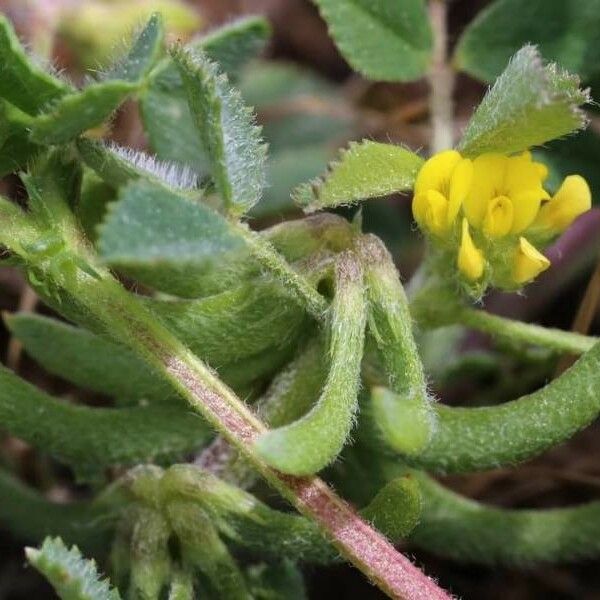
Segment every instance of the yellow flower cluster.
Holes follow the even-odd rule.
[[[534,246],[545,244],[568,227],[576,217],[591,208],[591,193],[585,180],[579,174],[566,177],[556,194],[552,198],[543,187],[549,171],[543,164],[533,160],[530,152],[512,156],[491,153],[482,155],[472,160],[464,158],[455,149],[438,153],[424,163],[417,177],[414,190],[413,215],[420,228],[440,247],[454,254],[457,267],[463,278],[471,285],[486,283],[505,288],[516,288],[533,279],[550,265],[549,260]]]

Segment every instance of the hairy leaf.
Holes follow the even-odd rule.
[[[511,153],[521,151],[565,135],[584,127],[588,121],[579,106],[589,101],[589,92],[579,89],[579,78],[561,70],[554,64],[544,65],[535,47],[525,45],[513,58],[476,110],[465,131],[459,148],[465,156],[475,156],[488,152]]]
[[[243,359],[268,348],[277,353],[297,339],[306,322],[304,313],[282,290],[278,283],[273,282],[263,283],[256,282],[199,300],[150,300],[146,303],[169,327],[188,346],[210,364],[216,367]]]
[[[296,422],[271,431],[260,437],[256,443],[257,452],[271,465],[284,472],[296,475],[313,474],[333,461],[342,448],[350,432],[356,407],[366,316],[366,310],[362,274],[353,257],[349,255],[343,255],[336,268],[336,292],[331,308],[330,325],[331,331],[329,372],[319,400],[310,412]]]
[[[180,408],[161,407],[103,408],[93,408],[58,400],[35,388],[3,367],[0,371],[0,422],[6,431],[72,465],[97,471],[108,465],[131,464],[150,460],[156,457],[175,458],[200,447],[209,439],[210,433],[202,420]]]
[[[421,521],[410,536],[411,541],[418,546],[436,554],[466,563],[514,566],[518,568],[539,563],[558,562],[562,563],[587,558],[597,558],[600,554],[600,502],[591,502],[574,507],[539,510],[509,510],[485,505],[463,497],[447,489],[424,474],[416,474],[423,496],[423,510]]]
[[[220,73],[217,65],[203,55],[195,55],[188,51],[178,49],[173,52],[173,56],[188,95],[188,101],[195,126],[209,156],[212,176],[225,209],[232,214],[239,215],[247,211],[260,199],[265,183],[266,146],[261,141],[259,128],[255,126],[253,113],[243,102],[239,93],[230,87],[226,76]]]
[[[272,32],[269,21],[261,16],[249,16],[234,20],[214,30],[209,32],[190,44],[190,49],[203,51],[213,61],[219,64],[221,68],[233,80],[250,59],[258,55],[264,48]]]
[[[48,73],[34,62],[26,53],[19,41],[10,22],[5,15],[0,15],[0,63],[2,67],[0,71],[0,97],[4,98],[25,112],[32,115],[37,113],[48,103],[58,99],[71,91],[71,87],[67,83]]]
[[[221,261],[241,250],[244,245],[243,239],[238,236],[226,220],[204,204],[187,199],[157,184],[141,180],[129,184],[120,190],[119,201],[109,206],[108,216],[100,228],[99,243],[100,254],[112,266],[128,268],[155,266],[159,264],[169,268],[172,264],[192,268],[194,273],[208,271],[216,261]]]
[[[239,600],[251,600],[242,572],[217,531],[213,522],[197,503],[174,501],[166,505],[170,523],[178,537],[183,557],[186,562],[202,572],[208,580],[211,588],[211,597],[224,599]]]
[[[355,203],[360,200],[412,189],[416,175],[423,162],[419,156],[398,146],[365,140],[361,143],[351,143],[349,149],[344,151],[339,161],[331,164],[329,173],[324,176],[296,189],[293,195],[296,202],[307,212]]]
[[[211,169],[202,141],[198,135],[188,104],[187,94],[177,68],[171,59],[167,58],[157,67],[141,97],[141,109],[145,130],[149,137],[151,147],[160,159],[171,161],[190,167],[198,175],[207,175]],[[203,51],[212,60],[218,63],[223,71],[234,78],[246,62],[262,49],[270,33],[268,21],[261,17],[246,17],[232,22],[211,32],[187,46],[191,51]]]
[[[394,2],[387,0],[314,0],[320,10],[321,14],[328,24],[330,33],[342,53],[354,69],[373,80],[406,81],[417,79],[425,73],[430,60],[432,45],[432,37],[424,0],[398,0]]]
[[[48,371],[82,387],[123,400],[132,399],[163,400],[174,395],[171,388],[142,361],[127,349],[81,328],[75,327],[51,318],[34,314],[23,313],[5,316],[5,321],[12,334],[23,344],[25,351]]]
[[[29,128],[31,124],[32,117],[8,102],[1,100],[0,105],[0,176],[4,176],[10,173],[18,171],[40,152],[41,147],[29,141]]]
[[[142,81],[149,73],[159,59],[163,49],[165,33],[161,14],[155,13],[150,18],[144,29],[140,32],[130,51],[104,74],[105,80],[120,80],[135,83]]]
[[[461,408],[436,405],[437,425],[429,445],[419,454],[406,459],[412,464],[439,472],[458,472],[477,471],[509,465],[531,458],[569,438],[595,420],[600,412],[600,396],[596,393],[600,360],[600,343],[582,356],[569,370],[541,389],[519,399],[496,406],[471,408]]]
[[[600,28],[600,1],[571,2],[567,0],[531,0],[524,2],[517,0],[496,0],[481,11],[465,30],[455,51],[454,61],[457,67],[486,82],[492,82],[502,71],[510,57],[525,43],[539,44],[541,54],[547,59],[558,62],[561,66],[579,74],[584,80],[600,73],[600,49],[597,43],[597,33]]]
[[[71,140],[87,130],[102,124],[113,113],[129,94],[138,89],[149,71],[158,58],[164,34],[161,17],[154,15],[141,33],[127,56],[105,75],[105,79],[90,84],[80,91],[63,96],[34,119],[31,128],[31,140],[43,144],[60,144]]]
[[[0,469],[0,496],[3,500],[0,504],[0,516],[3,526],[21,539],[30,543],[39,543],[48,535],[59,535],[69,543],[76,543],[81,548],[94,553],[104,551],[111,538],[119,512],[102,494],[92,501],[84,501],[65,503],[52,502],[34,489],[24,484],[14,476]]]
[[[84,138],[77,140],[77,147],[82,160],[105,182],[114,187],[119,187],[138,179],[148,179],[155,183],[160,183],[170,188],[181,190],[194,190],[198,184],[198,179],[195,173],[186,167],[175,163],[164,162],[152,156],[140,151],[136,151],[113,143],[107,145]]]
[[[26,554],[28,561],[46,577],[53,586],[62,600],[120,600],[121,596],[115,588],[111,588],[110,581],[102,578],[97,569],[95,561],[84,559],[77,547],[67,548],[60,538],[46,538],[40,549],[26,548]]]

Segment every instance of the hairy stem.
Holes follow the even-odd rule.
[[[434,38],[433,58],[428,78],[430,89],[430,114],[432,129],[432,138],[430,150],[432,154],[453,147],[453,101],[452,97],[454,85],[454,73],[447,60],[447,6],[445,0],[429,0],[429,16]]]
[[[86,270],[77,271],[77,276],[60,281],[63,290],[86,311],[94,315],[115,340],[130,347],[165,377],[180,395],[237,449],[261,474],[274,487],[303,514],[315,522],[341,554],[361,570],[367,577],[392,598],[415,599],[440,599],[450,597],[393,547],[383,536],[364,521],[349,504],[340,498],[321,480],[315,477],[300,478],[287,476],[271,468],[257,456],[253,448],[258,437],[266,432],[266,428],[235,394],[199,359],[165,328],[140,300],[128,292],[105,270],[95,266],[91,276]]]
[[[522,322],[501,317],[482,310],[467,308],[461,308],[454,316],[454,321],[467,326],[487,333],[499,339],[509,342],[517,342],[529,345],[537,345],[561,353],[570,353],[578,355],[590,350],[598,340],[598,338]]]

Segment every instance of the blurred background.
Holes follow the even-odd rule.
[[[47,59],[77,82],[109,61],[129,32],[154,9],[164,12],[172,40],[185,40],[246,14],[265,14],[273,27],[272,38],[262,55],[238,74],[236,83],[248,104],[254,106],[270,147],[269,186],[264,199],[253,211],[251,223],[256,229],[300,215],[289,198],[294,186],[318,176],[348,141],[366,138],[402,144],[427,154],[430,140],[427,80],[400,84],[367,81],[352,71],[336,49],[315,6],[307,0],[128,0],[0,0],[0,11],[9,15],[33,52]],[[481,335],[447,330],[424,338],[422,349],[435,390],[447,404],[478,405],[502,402],[529,392],[556,376],[568,363],[567,358],[558,363],[543,354],[505,352]],[[599,331],[600,270],[597,265],[600,248],[600,211],[595,209],[581,218],[549,252],[553,266],[520,296],[492,293],[484,301],[489,310],[511,317],[598,335]],[[600,429],[596,424],[566,444],[521,467],[445,479],[445,483],[474,499],[509,508],[564,506],[600,497]],[[517,600],[531,598],[558,599],[567,598],[600,599],[600,561],[521,570],[462,565],[406,548],[417,563],[439,576],[440,584],[462,598]],[[421,259],[424,244],[412,225],[409,197],[393,196],[365,203],[362,212],[364,229],[379,234],[393,254],[404,279],[408,279]],[[538,152],[551,168],[551,182],[572,171],[588,178],[596,203],[600,202],[600,114],[590,111],[591,127],[577,137],[555,142]],[[68,473],[18,440],[0,436],[1,459],[55,500],[69,499],[76,489]],[[39,576],[23,567],[22,543],[0,530],[0,600],[54,597]],[[306,570],[311,598],[333,600],[383,597],[348,566]],[[2,360],[34,383],[54,393],[74,393],[67,384],[43,372],[23,354],[4,328],[0,330]],[[98,134],[135,148],[150,149],[141,129],[137,106],[131,102],[116,115],[111,128]],[[44,310],[16,272],[0,269],[0,308],[4,311],[27,309]],[[457,138],[486,89],[485,83],[460,73],[455,84],[455,130]],[[447,4],[450,49],[462,31],[489,2],[485,0],[454,0]],[[600,98],[600,74],[589,72],[584,83],[592,87],[592,96]],[[3,193],[18,193],[19,181],[10,175],[0,183]],[[544,57],[554,58],[547,39],[526,38],[523,42],[539,43]],[[458,348],[460,360],[448,361],[448,348]],[[600,44],[600,15],[596,15],[597,40]],[[103,402],[90,396],[86,402]],[[355,209],[343,213],[353,216]]]

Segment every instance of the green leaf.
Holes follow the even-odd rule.
[[[246,570],[252,597],[258,600],[308,600],[308,595],[300,568],[287,558],[272,564],[265,564],[253,565]]]
[[[103,80],[90,84],[80,91],[63,96],[34,119],[31,128],[31,139],[41,144],[58,144],[65,143],[92,128],[101,125],[119,107],[129,94],[133,93],[140,87],[149,71],[155,63],[161,50],[164,33],[161,20],[156,14],[150,20],[135,42],[127,56],[105,75]]]
[[[396,449],[408,453],[418,453],[426,447],[435,429],[435,420],[427,389],[425,374],[414,337],[408,301],[391,256],[381,241],[373,235],[362,237],[360,248],[365,270],[365,277],[369,307],[368,316],[368,327],[378,349],[385,368],[388,384],[393,391],[376,387],[372,392],[373,419],[377,422],[386,442]]]
[[[220,73],[218,67],[204,56],[194,55],[182,49],[177,49],[172,54],[187,92],[188,101],[196,127],[210,158],[211,170],[217,189],[226,210],[235,215],[243,214],[259,201],[265,182],[266,147],[261,141],[259,128],[255,126],[252,111],[244,105],[239,93],[230,87],[226,76]]]
[[[44,71],[28,56],[19,41],[10,22],[5,15],[0,15],[0,63],[2,67],[0,71],[0,97],[4,98],[25,112],[32,115],[37,113],[48,103],[58,99],[71,91],[71,87],[66,83]]]
[[[412,189],[416,175],[423,162],[419,156],[398,146],[365,140],[360,143],[351,143],[349,149],[344,151],[339,161],[330,165],[330,172],[324,176],[296,189],[293,195],[295,202],[309,212],[322,209],[351,204],[363,199],[386,195],[392,193]]]
[[[583,128],[588,122],[579,106],[590,101],[588,92],[579,88],[579,78],[561,70],[554,64],[544,65],[535,47],[527,45],[517,52],[476,110],[465,131],[459,148],[465,156],[475,156],[488,152],[511,153],[522,151]]]
[[[524,44],[531,43],[538,45],[543,56],[549,60],[558,62],[562,67],[579,74],[586,81],[600,72],[600,48],[597,42],[600,25],[600,0],[587,0],[583,2],[570,2],[566,0],[496,0],[481,11],[465,30],[456,48],[454,62],[458,68],[483,81],[492,82],[502,71],[511,56]]]
[[[92,128],[101,125],[138,86],[135,84],[123,81],[108,81],[89,85],[80,92],[67,95],[51,106],[43,113],[36,117],[32,124],[31,139],[35,142],[42,144],[63,144]]]
[[[148,179],[155,183],[159,183],[172,189],[193,191],[197,188],[198,180],[195,174],[189,169],[184,166],[173,163],[163,162],[150,155],[112,143],[108,145],[81,137],[77,142],[77,147],[82,160],[106,183],[114,187],[119,187],[138,179]]]
[[[354,413],[356,409],[366,316],[366,305],[361,270],[351,255],[341,255],[336,270],[336,291],[331,308],[330,325],[331,338],[329,352],[330,358],[329,373],[320,397],[314,407],[303,417],[295,422],[262,435],[256,442],[256,450],[270,465],[285,473],[296,475],[314,474],[335,459],[342,448],[351,429]]]
[[[538,563],[565,563],[586,558],[597,558],[600,554],[600,502],[591,502],[572,507],[540,510],[522,509],[515,510],[503,509],[486,505],[461,496],[444,487],[424,474],[415,473],[423,494],[423,510],[421,521],[414,530],[410,538],[412,543],[430,552],[462,562],[492,565],[507,565],[520,568]]]
[[[92,470],[96,472],[109,465],[134,464],[156,458],[175,458],[200,447],[209,440],[210,434],[202,420],[180,408],[163,407],[95,408],[58,400],[33,387],[3,367],[0,371],[0,419],[3,429],[71,465]]]
[[[4,500],[0,504],[0,519],[5,527],[21,540],[36,544],[49,535],[59,535],[69,543],[77,543],[81,549],[94,553],[104,552],[110,542],[119,512],[118,507],[113,506],[102,494],[93,500],[64,503],[52,502],[33,488],[22,483],[18,478],[0,469],[0,496]]]
[[[234,79],[249,60],[258,55],[264,48],[272,33],[269,21],[261,16],[249,16],[234,20],[208,33],[188,46],[191,50],[201,50],[213,61],[218,63],[220,67],[230,78]]]
[[[243,285],[226,292],[198,300],[148,300],[147,305],[188,347],[214,367],[244,359],[269,348],[274,352],[281,351],[295,342],[306,325],[305,313],[285,293],[277,282],[263,283],[259,281]]]
[[[226,545],[221,539],[212,519],[210,519],[198,504],[178,501],[171,501],[167,506],[169,521],[179,540],[184,561],[202,572],[208,580],[211,590],[210,597],[231,600],[251,600],[242,572]]]
[[[366,508],[361,510],[362,516],[373,524],[376,528],[385,533],[394,544],[407,537],[413,530],[420,520],[422,509],[422,499],[420,487],[416,479],[408,476],[394,479],[385,485],[376,495]]]
[[[100,227],[99,250],[105,261],[112,266],[126,268],[162,266],[168,269],[173,266],[188,269],[188,276],[202,274],[216,264],[222,265],[222,261],[232,257],[244,247],[244,242],[224,218],[202,203],[187,199],[157,184],[141,180],[129,184],[121,189],[118,201],[110,206],[106,220]]]
[[[130,555],[131,565],[129,583],[128,597],[134,599],[158,599],[169,578],[172,568],[172,564],[169,552],[168,544],[171,533],[171,525],[161,512],[145,506],[138,506],[132,517],[132,527],[130,545]]]
[[[197,133],[187,100],[187,94],[177,68],[171,59],[167,58],[156,69],[142,94],[140,106],[145,130],[149,138],[151,147],[160,159],[175,162],[189,167],[199,175],[206,175],[210,169],[207,154]],[[212,60],[220,64],[221,68],[232,78],[236,76],[244,64],[262,49],[270,33],[270,26],[263,17],[246,17],[232,22],[211,32],[187,46],[191,51],[203,51]]]
[[[121,596],[116,589],[112,588],[108,579],[102,579],[102,575],[98,572],[95,561],[84,559],[76,545],[70,549],[66,547],[60,538],[46,538],[40,549],[28,548],[25,551],[28,561],[48,579],[62,600],[120,600]]]
[[[150,18],[147,24],[139,34],[128,54],[110,68],[102,77],[107,80],[119,80],[134,83],[138,83],[144,80],[156,63],[163,51],[165,33],[162,16],[156,12]]]
[[[398,0],[394,2],[387,0],[314,0],[328,25],[330,33],[343,55],[355,70],[373,80],[398,81],[408,81],[417,79],[425,73],[430,61],[432,46],[432,36],[424,0]]]
[[[18,171],[40,152],[41,147],[29,141],[29,128],[33,118],[8,102],[0,100],[0,176],[4,176],[10,173]]]
[[[72,382],[81,387],[116,398],[120,401],[128,400],[162,400],[174,396],[170,386],[153,373],[147,365],[127,349],[83,329],[75,327],[51,318],[29,313],[21,313],[5,316],[5,322],[11,333],[23,344],[24,350],[49,372]]]
[[[598,387],[600,362],[600,342],[594,348],[583,355],[570,369],[541,389],[521,398],[496,406],[469,408],[450,407],[438,404],[434,406],[437,417],[437,425],[429,444],[421,453],[412,456],[406,460],[416,466],[439,472],[456,472],[479,471],[513,464],[529,459],[566,440],[595,420],[600,412],[600,397],[595,391]]]

